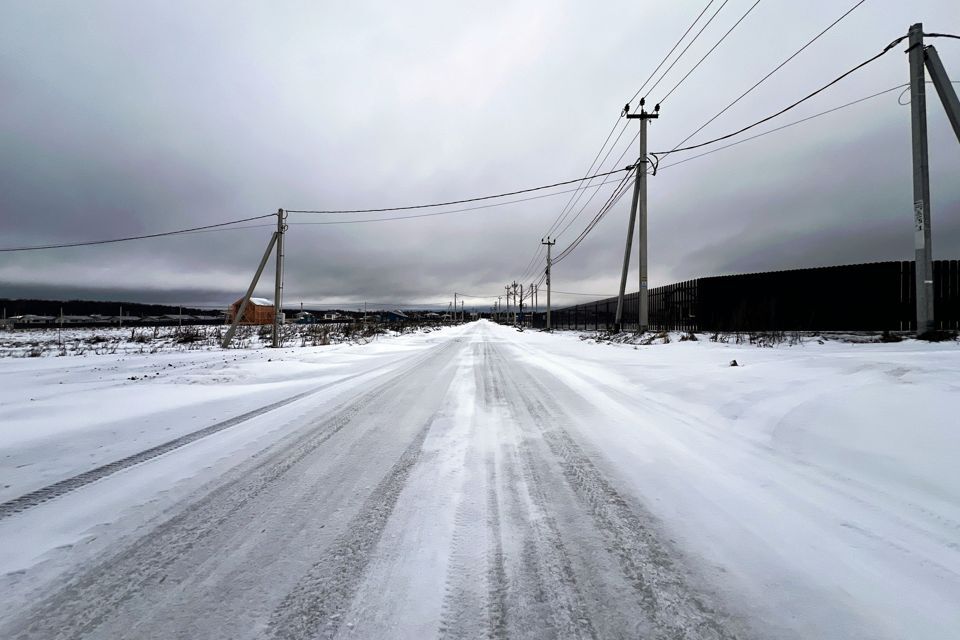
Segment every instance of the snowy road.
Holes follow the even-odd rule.
[[[942,486],[927,501],[901,494],[802,460],[798,443],[791,442],[792,457],[754,435],[721,431],[732,425],[697,404],[669,406],[662,390],[638,385],[623,372],[638,363],[638,351],[517,332],[481,321],[344,370],[320,384],[288,390],[232,416],[114,456],[123,463],[46,500],[28,500],[0,515],[1,538],[25,551],[20,558],[4,555],[0,638],[563,638],[904,637],[949,637],[960,620],[960,533],[957,494]],[[18,496],[31,496],[104,465],[73,473],[51,465],[46,486],[23,484]],[[45,550],[43,539],[53,529],[67,542]],[[746,411],[729,397],[719,413]],[[140,454],[171,442],[181,443],[145,457]],[[559,345],[555,354],[542,354],[549,339]],[[657,376],[658,366],[649,363],[640,375]],[[910,477],[907,485],[923,485],[925,478]]]

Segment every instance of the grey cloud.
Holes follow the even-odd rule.
[[[623,104],[699,9],[687,3],[402,3],[95,3],[6,3],[0,27],[0,232],[5,246],[111,237],[207,224],[289,208],[366,207],[451,199],[541,184],[582,174]],[[699,275],[890,259],[910,259],[909,112],[890,95],[665,171],[650,181],[651,274],[654,285]],[[568,195],[504,207],[405,222],[335,226],[292,226],[288,239],[287,300],[435,301],[459,291],[494,295],[520,274]],[[241,293],[270,234],[268,227],[54,252],[0,255],[0,296],[79,296],[221,304]],[[667,100],[650,136],[653,149],[670,148],[840,13],[836,2],[764,4]],[[932,0],[917,6],[867,4],[692,141],[706,139],[776,110],[880,48],[920,18],[931,30],[958,31],[953,2]],[[935,248],[938,257],[960,257],[960,186],[955,181],[958,146],[932,92],[929,100]],[[609,292],[616,289],[629,196],[555,272],[559,290]],[[898,50],[770,127],[906,81],[906,59]],[[748,5],[734,2],[650,97],[659,98]],[[560,241],[558,250],[580,230],[606,196],[602,191]],[[936,42],[947,68],[960,75],[960,48]],[[291,223],[319,219],[292,214]]]

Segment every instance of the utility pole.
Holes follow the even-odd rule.
[[[505,313],[506,321],[509,322],[510,312],[510,291],[511,287],[509,284],[505,286],[506,293],[505,297],[506,301],[506,311]]]
[[[929,72],[955,134],[960,142],[960,103],[934,46],[924,47],[922,23],[916,23],[909,28],[909,53],[911,108],[915,255],[915,273],[917,334],[921,335],[936,329],[934,308],[931,217],[925,87],[925,69]]]
[[[547,286],[546,328],[549,332],[552,328],[551,325],[551,275],[552,263],[551,252],[552,246],[556,243],[555,239],[551,241],[549,236],[545,239],[540,240],[542,244],[547,246],[546,271],[546,277],[545,282]]]
[[[522,327],[522,325],[524,320],[523,315],[523,302],[524,298],[523,291],[523,285],[521,282],[520,286],[519,309],[519,322]]]
[[[659,104],[655,106],[654,113],[647,113],[643,108],[645,101],[642,97],[640,103],[641,108],[640,113],[629,114],[629,103],[623,111],[627,119],[640,119],[640,152],[636,172],[634,191],[627,235],[615,323],[617,332],[622,330],[624,299],[634,229],[639,212],[639,233],[638,248],[640,285],[638,294],[639,298],[638,332],[646,331],[648,323],[647,267],[647,121],[659,117]]]
[[[270,240],[252,280],[236,313],[233,321],[222,342],[222,348],[227,349],[244,315],[252,295],[260,278],[262,272],[277,241],[278,233],[274,232],[271,236]]]
[[[457,295],[458,295],[455,291],[454,295],[453,310],[453,321],[456,322],[457,320],[457,305],[458,307],[457,299]]]
[[[923,38],[922,23],[917,23],[909,28],[909,51],[912,142],[915,259],[917,334],[921,335],[934,329],[932,254],[930,221],[931,221],[926,113]]]
[[[276,264],[274,306],[274,320],[272,345],[275,349],[280,347],[281,333],[281,327],[283,322],[282,305],[283,273],[284,247],[284,234],[287,229],[285,222],[286,215],[283,209],[279,208],[277,214],[277,236],[276,245],[277,249],[276,260]]]

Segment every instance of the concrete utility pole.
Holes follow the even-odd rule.
[[[924,334],[934,329],[932,255],[930,220],[929,172],[926,116],[924,59],[922,23],[917,23],[909,28],[909,52],[911,107],[913,183],[915,246],[915,267],[917,334]]]
[[[517,303],[517,295],[518,285],[515,280],[512,284],[512,292],[513,298],[515,303]],[[517,323],[517,312],[515,309],[513,313],[512,321],[514,325]],[[519,302],[522,304],[522,301]]]
[[[222,342],[222,348],[228,348],[233,337],[244,315],[250,299],[255,289],[264,268],[275,244],[276,244],[278,233],[274,232],[271,236],[270,240],[257,269],[234,319]]]
[[[276,261],[275,287],[274,304],[275,309],[272,342],[272,346],[276,348],[280,347],[281,333],[281,328],[283,323],[282,304],[283,274],[284,246],[284,234],[287,229],[285,222],[286,215],[283,209],[279,208],[277,214],[277,237],[276,244],[277,248]]]
[[[540,240],[542,244],[547,246],[546,270],[545,274],[546,276],[545,281],[547,288],[546,326],[547,331],[552,330],[551,323],[551,271],[552,267],[551,248],[556,243],[555,239],[551,241],[549,236],[545,239]]]
[[[454,295],[453,310],[453,319],[455,323],[457,320],[457,295],[456,291]]]
[[[915,273],[917,334],[921,335],[936,329],[933,284],[933,263],[927,127],[926,120],[925,69],[929,72],[955,134],[960,142],[960,103],[935,48],[931,46],[925,47],[922,23],[916,23],[908,30],[910,79],[915,249]]]
[[[506,306],[505,315],[506,321],[509,321],[510,313],[510,291],[511,287],[509,284],[505,286],[506,293],[505,296]]]
[[[522,326],[524,320],[523,313],[523,303],[524,299],[523,288],[522,282],[519,286],[520,295],[519,300],[519,322]]]
[[[645,101],[642,97],[640,103],[641,108],[640,113],[629,114],[629,104],[623,109],[627,119],[640,119],[640,153],[637,166],[633,197],[627,235],[615,323],[617,332],[622,330],[622,320],[624,305],[624,300],[634,228],[639,214],[639,234],[638,247],[640,288],[639,294],[638,332],[646,331],[648,323],[647,266],[647,121],[659,117],[659,104],[655,106],[654,113],[647,113],[643,108]]]
[[[915,266],[917,334],[924,334],[934,329],[933,288],[929,175],[925,91],[924,56],[922,23],[917,23],[909,28],[909,52],[911,108],[913,181],[915,248]]]

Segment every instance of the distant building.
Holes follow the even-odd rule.
[[[391,323],[408,321],[410,316],[399,310],[394,310],[392,311],[384,311],[380,313],[380,316],[383,321]]]
[[[31,314],[23,314],[25,315],[14,316],[9,319],[16,324],[49,324],[54,323],[58,318],[54,316],[47,316]]]
[[[249,302],[241,319],[239,324],[258,325],[269,325],[274,323],[274,303],[270,300],[263,298],[250,298]],[[243,302],[243,298],[240,298],[229,307],[228,314],[228,322],[233,323]]]

